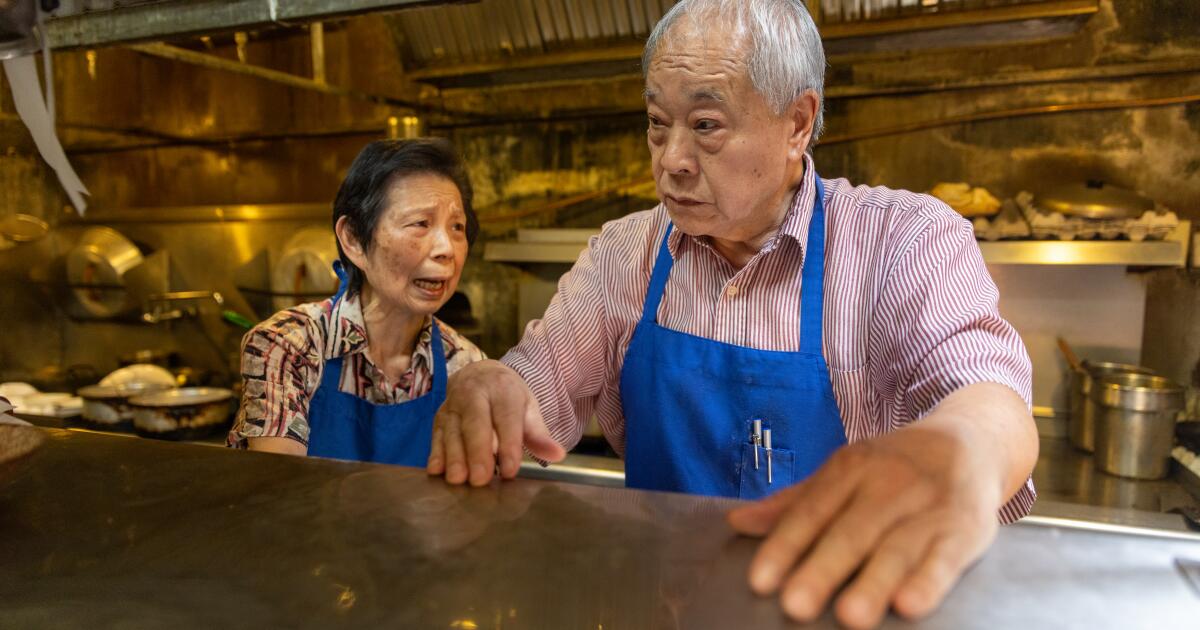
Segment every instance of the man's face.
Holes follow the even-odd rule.
[[[649,122],[647,135],[658,194],[675,225],[687,234],[748,243],[778,227],[802,172],[802,156],[809,133],[803,131],[802,143],[797,138],[797,119],[794,106],[782,115],[774,113],[765,99],[751,85],[743,51],[736,38],[724,30],[708,28],[701,34],[688,22],[677,24],[661,43],[646,72],[646,99]]]

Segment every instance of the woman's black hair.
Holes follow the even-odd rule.
[[[472,205],[473,191],[463,163],[449,141],[441,138],[407,139],[379,140],[370,143],[360,152],[351,165],[338,191],[333,206],[333,224],[335,228],[340,218],[346,217],[349,231],[367,253],[374,244],[374,235],[381,216],[386,206],[391,183],[404,177],[419,174],[439,174],[453,181],[460,193],[466,218],[466,234],[469,245],[473,243],[479,230],[479,224]],[[364,277],[363,272],[348,259],[339,240],[337,247],[340,259],[347,275],[349,293],[360,293]]]

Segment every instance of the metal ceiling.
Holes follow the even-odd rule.
[[[408,55],[406,61],[411,68],[424,68],[504,61],[558,52],[643,42],[653,26],[675,2],[671,0],[483,0],[475,4],[416,8],[396,14],[390,18],[404,40]]]

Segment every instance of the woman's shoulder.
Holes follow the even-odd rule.
[[[245,347],[277,346],[282,345],[295,352],[318,352],[323,347],[331,309],[331,300],[326,300],[321,302],[305,303],[282,310],[256,325],[245,336],[244,343]]]
[[[452,372],[470,363],[486,359],[486,355],[475,344],[452,327],[439,319],[436,319],[442,339],[443,350],[446,358],[448,372]]]

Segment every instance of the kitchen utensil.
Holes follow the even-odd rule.
[[[39,393],[24,397],[19,404],[14,403],[16,413],[28,416],[37,416],[62,419],[81,415],[82,409],[82,399],[67,393],[55,392]]]
[[[338,286],[338,279],[332,268],[333,262],[338,259],[336,237],[328,227],[300,229],[288,239],[284,246],[282,255],[271,271],[271,289],[274,294],[273,305],[276,310],[281,310],[303,302],[316,300],[333,295]]]
[[[1134,219],[1155,208],[1155,203],[1131,190],[1111,185],[1099,180],[1089,180],[1082,185],[1078,184],[1057,185],[1045,188],[1035,197],[1035,202],[1041,209],[1089,219]]]
[[[68,252],[66,260],[67,277],[76,301],[87,314],[96,317],[110,317],[120,314],[133,306],[125,282],[125,274],[143,262],[143,256],[137,246],[116,231],[105,227],[95,227],[86,231],[78,243]]]
[[[228,309],[221,312],[222,319],[245,330],[249,330],[254,327],[254,323],[247,317],[235,311],[229,310]]]
[[[14,475],[31,454],[43,445],[45,441],[45,436],[41,430],[31,427],[0,424],[0,480],[4,480]]]
[[[193,440],[208,437],[225,426],[230,416],[233,393],[230,389],[207,387],[190,387],[155,392],[130,399],[135,431],[144,437],[178,440]]]
[[[1068,438],[1073,445],[1082,450],[1089,452],[1094,450],[1094,438],[1096,419],[1098,409],[1095,403],[1091,402],[1089,395],[1096,379],[1103,376],[1119,374],[1154,374],[1149,368],[1130,364],[1084,360],[1080,363],[1081,369],[1072,372],[1069,381],[1070,391],[1068,429]]]
[[[140,395],[167,389],[171,387],[158,384],[132,382],[121,385],[93,385],[80,388],[77,393],[83,400],[82,418],[84,423],[103,430],[124,431],[133,430],[134,412],[130,399]]]
[[[32,242],[38,240],[47,234],[49,227],[46,222],[32,215],[18,213],[0,217],[0,250],[7,249],[17,244]]]
[[[161,366],[147,363],[137,363],[119,368],[101,379],[99,384],[105,386],[121,386],[138,383],[149,385],[160,385],[164,387],[173,387],[177,385],[176,377],[173,373]]]
[[[1159,479],[1167,475],[1177,416],[1184,403],[1183,388],[1166,378],[1144,374],[1119,373],[1099,377],[1094,383],[1088,398],[1097,405],[1095,432],[1095,464],[1102,471],[1121,476],[1145,479]]]
[[[1081,362],[1070,347],[1066,340],[1061,337],[1056,337],[1057,344],[1060,350],[1071,369],[1076,372],[1081,371],[1083,368]]]

